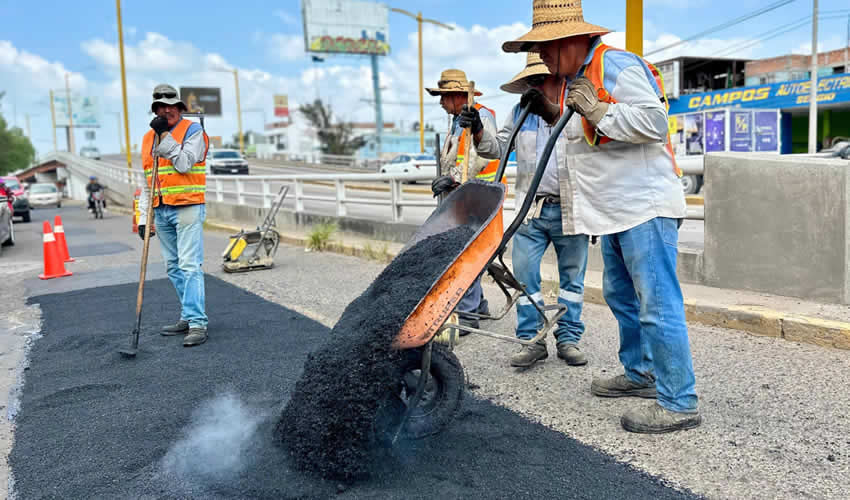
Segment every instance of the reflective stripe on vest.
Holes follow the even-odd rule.
[[[202,135],[205,145],[203,157],[185,173],[178,172],[168,158],[159,158],[158,176],[155,183],[153,177],[153,169],[154,165],[152,151],[154,139],[154,130],[149,130],[144,137],[142,145],[142,160],[148,186],[153,194],[153,207],[159,206],[160,200],[165,204],[178,206],[205,203],[206,171],[205,159],[209,148],[209,140],[207,134],[202,130]],[[170,133],[176,142],[182,145],[192,121],[183,118]]]
[[[622,50],[600,43],[596,48],[590,62],[587,66],[584,74],[593,84],[597,89],[597,95],[600,101],[611,104],[617,102],[604,86],[604,54],[610,50]],[[596,129],[588,122],[586,118],[582,117],[582,124],[586,141],[591,146],[597,146],[612,141],[607,137],[599,135]],[[639,58],[650,70],[661,93],[659,97],[665,104],[665,110],[669,110],[669,103],[666,98],[665,88],[662,75],[655,66],[642,58]],[[678,177],[682,177],[682,172],[677,164],[672,146],[670,135],[668,130],[665,148],[670,155],[674,171]],[[566,80],[562,87],[560,98],[561,113],[563,113],[566,84]]]
[[[494,183],[499,164],[499,160],[490,160],[475,177],[490,182]],[[466,146],[463,133],[461,134],[458,145],[456,161],[456,167],[462,167],[466,151]],[[488,110],[493,116],[495,121],[495,112],[492,110],[478,103],[474,103],[475,108],[480,111],[482,108]],[[501,181],[506,184],[504,177]]]

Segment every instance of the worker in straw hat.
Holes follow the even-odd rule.
[[[528,192],[540,156],[551,134],[552,126],[537,115],[530,114],[519,131],[516,140],[516,154],[517,168],[515,194],[516,203],[521,205],[527,196],[534,196],[534,202],[527,218],[519,228],[512,241],[512,263],[515,276],[525,285],[529,294],[543,306],[540,268],[543,255],[551,242],[556,252],[559,274],[559,287],[558,302],[568,309],[560,319],[555,332],[557,356],[572,366],[586,365],[587,359],[577,346],[585,329],[581,316],[583,305],[584,278],[587,264],[588,238],[587,234],[567,234],[562,229],[562,212],[571,208],[564,201],[568,200],[567,195],[562,198],[559,177],[568,175],[566,169],[559,171],[556,154],[551,156],[537,191],[533,193]],[[529,52],[525,68],[501,88],[505,92],[522,94],[530,88],[536,89],[551,100],[557,100],[562,80],[551,74],[537,53]],[[482,157],[499,158],[504,153],[520,112],[520,106],[516,105],[500,131],[494,136],[485,131],[475,146]],[[521,299],[517,304],[517,318],[516,337],[530,341],[543,325],[536,307],[526,299]],[[510,365],[517,367],[528,367],[548,357],[545,339],[535,344],[522,346],[511,358]],[[474,109],[463,112],[470,115],[478,112]]]
[[[204,275],[201,268],[203,261],[203,226],[205,219],[205,160],[209,145],[209,140],[201,125],[182,117],[187,108],[172,85],[162,84],[154,88],[151,111],[156,115],[150,123],[151,128],[143,137],[141,154],[146,180],[139,201],[140,221],[146,221],[149,196],[153,196],[154,220],[168,277],[174,286],[181,304],[181,311],[178,323],[163,327],[161,334],[167,336],[183,335],[183,345],[189,347],[204,343],[207,339],[208,318],[205,312],[205,292]],[[138,234],[143,240],[148,229],[144,224],[138,226]],[[154,164],[155,154],[159,159],[157,169]]]
[[[464,72],[457,69],[448,69],[443,71],[436,88],[426,88],[430,95],[440,97],[440,103],[443,108],[452,118],[450,128],[440,154],[440,175],[432,182],[432,190],[435,197],[446,194],[459,185],[463,177],[464,156],[469,154],[467,179],[476,178],[493,181],[498,167],[498,162],[479,157],[474,147],[468,147],[464,129],[468,129],[471,136],[480,136],[486,129],[492,134],[496,133],[495,112],[474,101],[473,108],[479,111],[475,122],[462,122],[461,112],[468,107],[468,91],[473,90]],[[469,313],[489,315],[487,300],[484,298],[479,276],[457,305],[461,325],[479,328],[479,321],[477,317],[464,314]],[[482,96],[481,92],[474,89],[474,96]],[[463,336],[469,332],[460,332]]]
[[[600,38],[610,30],[585,22],[580,0],[534,0],[532,29],[521,37],[503,44],[505,52],[538,52],[551,73],[563,81],[556,101],[535,88],[527,90],[520,101],[549,123],[555,123],[566,106],[577,111],[564,130],[565,139],[556,148],[560,183],[562,197],[567,196],[561,222],[565,234],[601,235],[601,247],[604,263],[604,296],[619,324],[620,342],[619,355],[625,374],[592,382],[591,390],[596,396],[615,397],[633,396],[656,399],[653,405],[628,410],[620,420],[626,431],[660,433],[696,427],[701,423],[681,288],[676,274],[678,229],[687,212],[678,169],[668,137],[667,104],[662,80],[657,69],[637,55],[605,45]]]

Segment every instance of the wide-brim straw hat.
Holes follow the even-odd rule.
[[[438,84],[438,88],[426,88],[430,95],[436,96],[448,93],[468,93],[470,88],[470,84],[466,76],[465,72],[457,69],[447,69],[442,72]],[[475,96],[482,96],[481,91],[475,90]]]
[[[153,94],[163,95],[158,98],[154,96],[154,99],[151,105],[151,111],[155,113],[156,104],[175,105],[184,112],[187,111],[187,107],[180,98],[178,92],[173,86],[166,84],[159,84],[154,89]],[[173,95],[173,97],[167,97],[164,95]]]
[[[542,60],[537,52],[529,52],[527,55],[527,61],[526,66],[521,72],[516,75],[507,83],[502,85],[500,89],[505,92],[517,94],[523,94],[529,87],[524,78],[536,75],[551,75],[547,67]]]
[[[502,49],[506,52],[520,52],[537,51],[537,44],[554,40],[583,35],[602,35],[612,32],[609,29],[588,23],[584,21],[581,0],[533,0],[533,19],[532,28],[529,32],[517,39],[503,43]]]

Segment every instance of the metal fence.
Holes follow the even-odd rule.
[[[430,176],[419,174],[408,174],[350,173],[345,174],[251,175],[246,176],[230,175],[207,175],[207,198],[217,202],[256,206],[268,208],[281,184],[289,184],[295,212],[310,212],[305,206],[306,201],[315,201],[333,203],[335,207],[335,214],[340,217],[346,217],[351,206],[373,207],[389,207],[389,220],[393,222],[404,222],[404,209],[408,207],[424,207],[435,208],[438,204],[431,196],[423,197],[423,194],[430,194]],[[44,161],[56,160],[86,176],[96,174],[100,179],[142,187],[144,180],[142,171],[137,169],[130,171],[125,167],[119,167],[65,153],[51,153]],[[415,193],[416,188],[404,190],[404,184],[413,181],[421,181],[428,184],[427,191],[424,186]],[[373,197],[357,196],[357,190],[388,193],[387,197]],[[326,194],[306,193],[305,186],[319,186],[332,192]],[[688,219],[703,219],[702,209],[689,209]],[[516,207],[514,198],[509,195],[504,204],[505,211],[513,211]]]

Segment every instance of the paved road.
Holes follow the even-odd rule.
[[[625,433],[619,426],[619,415],[642,400],[596,400],[588,392],[591,377],[618,374],[616,323],[606,307],[587,304],[582,315],[587,329],[580,345],[591,361],[587,367],[571,368],[556,359],[550,340],[550,360],[524,373],[507,367],[507,359],[516,347],[470,335],[456,350],[468,374],[472,395],[490,400],[664,480],[714,498],[850,498],[850,421],[841,409],[850,407],[846,383],[850,376],[850,362],[845,352],[693,324],[689,325],[700,404],[705,420],[703,427],[684,433],[650,437]],[[15,385],[16,371],[25,341],[39,328],[40,306],[25,304],[29,297],[119,284],[137,281],[140,240],[130,232],[129,217],[109,215],[104,221],[90,221],[80,207],[66,207],[60,210],[36,210],[32,224],[18,224],[18,244],[0,255],[0,350],[0,394]],[[326,326],[332,326],[347,304],[363,291],[384,266],[373,261],[282,246],[273,270],[236,275],[221,274],[219,256],[227,235],[210,232],[205,237],[206,270],[213,275]],[[55,213],[62,214],[75,263],[69,264],[73,277],[44,281],[35,278],[41,270],[41,220],[51,220]],[[449,469],[465,472],[482,491],[488,491],[487,465],[473,457],[505,451],[496,445],[450,462]],[[101,304],[77,299],[51,315],[75,323],[85,335],[87,313]],[[574,465],[561,456],[548,456],[544,447],[522,457],[504,454],[504,463],[523,461],[543,468],[557,462],[570,471]],[[134,421],[116,408],[123,400],[115,399],[92,423],[108,420],[129,425]],[[55,396],[82,400],[118,382],[112,380],[85,389],[58,391]],[[476,405],[451,436],[474,430],[477,419],[490,420]],[[145,480],[149,471],[134,458],[124,463],[138,485]],[[516,319],[512,312],[501,322],[483,324],[497,333],[510,334]],[[156,241],[151,252],[150,280],[164,277]],[[0,452],[12,442],[12,428],[4,421],[0,428]],[[146,311],[167,316],[175,314],[164,301]],[[499,304],[499,290],[488,284],[484,288],[492,306]],[[429,494],[445,491],[437,473],[426,489]],[[547,475],[528,480],[529,487],[559,479]],[[279,329],[277,335],[306,335],[300,330]],[[116,318],[114,322],[129,330],[131,320]],[[55,397],[41,399],[41,408],[49,409]],[[73,351],[85,345],[83,338],[67,347]],[[43,380],[62,381],[61,370]],[[492,469],[512,478],[510,467]],[[15,400],[1,401],[14,414]],[[51,343],[52,352],[61,353],[64,345]],[[521,443],[528,435],[512,433],[511,437]],[[115,297],[98,299],[111,308]],[[480,443],[505,433],[501,432],[479,439]],[[96,439],[86,446],[98,450]],[[222,305],[215,314],[229,311]]]

